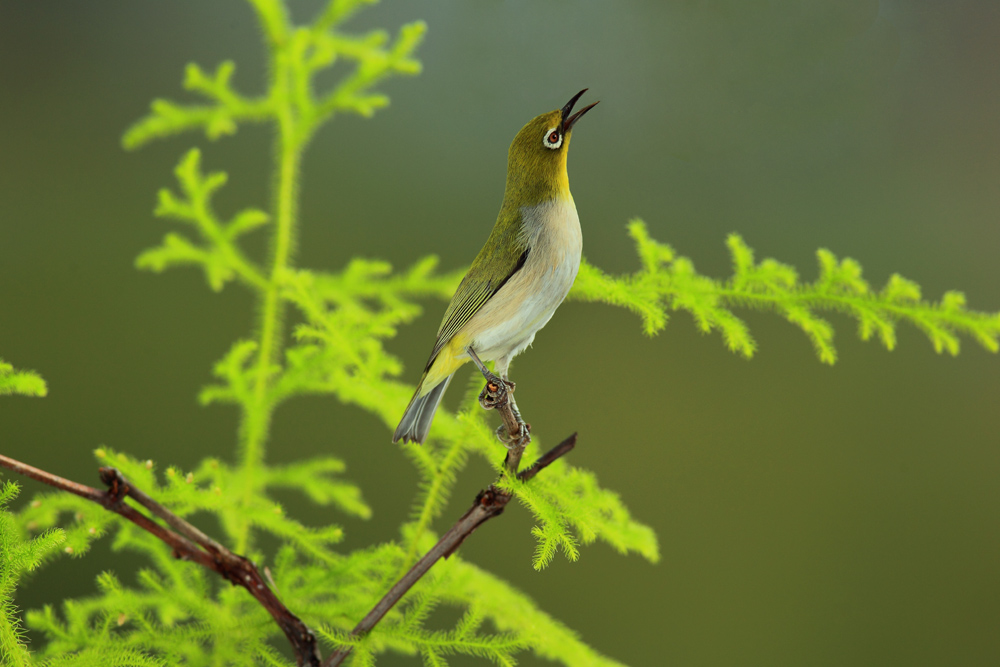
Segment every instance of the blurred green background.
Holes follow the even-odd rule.
[[[928,298],[961,288],[977,310],[1000,310],[1000,3],[960,1],[788,0],[761,2],[424,2],[387,2],[358,16],[353,28],[390,27],[419,18],[429,23],[421,77],[386,84],[393,105],[370,120],[339,117],[311,145],[304,167],[300,265],[336,271],[353,255],[390,259],[399,267],[434,252],[448,269],[469,263],[490,231],[502,193],[507,144],[526,120],[561,105],[582,86],[603,103],[577,127],[569,166],[589,260],[608,271],[627,271],[637,264],[623,225],[633,215],[712,276],[728,274],[725,234],[738,230],[758,253],[794,264],[811,279],[818,246],[857,258],[879,287],[894,270],[921,283]],[[663,558],[657,566],[595,544],[573,565],[560,558],[542,574],[533,572],[529,514],[514,508],[463,545],[464,556],[514,582],[601,651],[632,665],[777,665],[996,664],[1000,653],[1000,360],[969,341],[958,358],[936,355],[920,332],[903,327],[896,352],[856,340],[853,321],[833,315],[841,359],[833,368],[819,364],[805,336],[771,314],[747,314],[761,351],[749,363],[726,351],[717,336],[701,336],[681,313],[657,339],[645,339],[633,315],[601,305],[566,304],[513,368],[520,406],[547,443],[579,430],[574,463],[591,469],[660,535]],[[220,212],[268,204],[270,131],[252,127],[214,144],[190,134],[127,155],[119,137],[155,96],[179,97],[184,64],[237,60],[237,85],[258,92],[263,71],[257,28],[247,7],[237,0],[0,2],[0,355],[19,368],[35,368],[50,382],[47,399],[0,399],[1,451],[74,479],[97,483],[92,449],[101,445],[186,468],[207,455],[232,456],[236,411],[198,408],[194,397],[216,359],[253,327],[253,304],[237,287],[214,295],[194,269],[158,275],[134,271],[133,258],[170,228],[151,216],[156,189],[173,183],[172,168],[188,146],[203,146],[206,168],[227,170],[232,178],[217,202]],[[327,451],[345,459],[376,513],[369,523],[321,513],[293,494],[281,499],[305,521],[344,524],[349,549],[392,538],[409,509],[416,476],[374,417],[325,398],[294,401],[278,410],[269,457],[284,462]],[[109,566],[130,580],[136,560],[109,554],[106,542],[84,560],[62,560],[31,580],[17,601],[26,608],[94,590],[93,575]],[[415,382],[446,304],[429,301],[425,316],[390,343]],[[478,460],[465,471],[442,530],[492,475]],[[319,2],[291,2],[304,19]]]

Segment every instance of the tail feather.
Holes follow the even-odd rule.
[[[422,387],[418,386],[417,390],[406,409],[402,418],[394,433],[393,442],[410,442],[423,443],[426,438],[438,406],[445,391],[453,376],[449,376],[425,394],[420,396]]]

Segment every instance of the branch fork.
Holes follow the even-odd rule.
[[[250,560],[229,550],[180,517],[170,511],[135,486],[114,467],[103,467],[99,469],[101,480],[109,489],[104,491],[71,481],[0,454],[0,465],[25,476],[92,501],[130,521],[153,535],[171,547],[176,558],[195,562],[217,573],[232,584],[245,588],[271,615],[293,647],[300,667],[319,667],[322,660],[314,632],[282,603],[268,585],[257,566]],[[166,528],[125,501],[126,497],[130,497],[175,530]]]

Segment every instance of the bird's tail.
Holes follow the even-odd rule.
[[[393,442],[410,442],[423,443],[426,438],[438,406],[445,391],[453,376],[449,375],[441,382],[422,395],[424,378],[418,387],[394,433]]]

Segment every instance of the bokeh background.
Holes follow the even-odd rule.
[[[586,86],[603,103],[578,126],[569,165],[589,260],[610,272],[637,266],[623,226],[634,215],[711,276],[728,274],[725,234],[738,230],[758,253],[792,263],[811,279],[818,246],[858,259],[876,286],[895,271],[920,282],[929,298],[952,288],[964,290],[973,309],[1000,310],[1000,3],[967,1],[783,0],[768,2],[483,2],[424,0],[385,3],[356,17],[354,28],[391,27],[419,18],[429,23],[421,77],[388,82],[392,105],[369,120],[339,117],[312,144],[304,166],[300,264],[334,271],[355,255],[388,259],[400,267],[433,252],[447,269],[468,264],[487,235],[501,199],[507,144],[523,123]],[[1000,653],[1000,360],[969,341],[958,358],[935,354],[920,332],[903,326],[896,352],[857,340],[853,321],[833,315],[841,359],[833,368],[819,364],[805,336],[772,314],[746,314],[761,347],[753,361],[737,358],[678,313],[659,337],[645,339],[634,316],[608,306],[566,304],[514,368],[521,408],[549,442],[579,430],[573,463],[595,470],[661,538],[662,560],[657,566],[595,544],[573,565],[560,557],[542,574],[531,570],[530,516],[514,508],[463,545],[463,555],[513,581],[598,649],[630,665],[995,664]],[[156,189],[173,183],[172,168],[188,146],[203,146],[206,167],[230,172],[219,211],[268,203],[269,130],[251,127],[215,144],[191,134],[127,154],[119,137],[155,96],[179,97],[184,64],[237,60],[237,85],[255,93],[264,72],[253,14],[238,0],[147,2],[19,1],[0,2],[0,355],[17,367],[37,369],[51,385],[47,399],[0,399],[0,447],[6,453],[80,481],[97,481],[92,449],[102,445],[187,468],[206,455],[232,456],[237,415],[229,407],[199,408],[194,399],[213,362],[253,327],[252,302],[238,287],[212,294],[194,269],[155,275],[134,270],[134,256],[160,239],[170,225],[151,216]],[[320,513],[292,493],[282,500],[307,523],[341,522],[351,549],[391,538],[410,507],[416,475],[372,416],[321,397],[293,402],[278,410],[269,457],[285,462],[327,451],[345,459],[376,513],[368,523]],[[94,591],[93,575],[109,566],[128,579],[137,563],[100,545],[85,560],[62,560],[32,579],[17,600],[28,608]],[[415,382],[445,304],[428,301],[426,314],[391,343]],[[491,476],[478,460],[465,471],[442,530]],[[291,2],[303,19],[320,3]],[[414,664],[390,655],[385,664]]]

